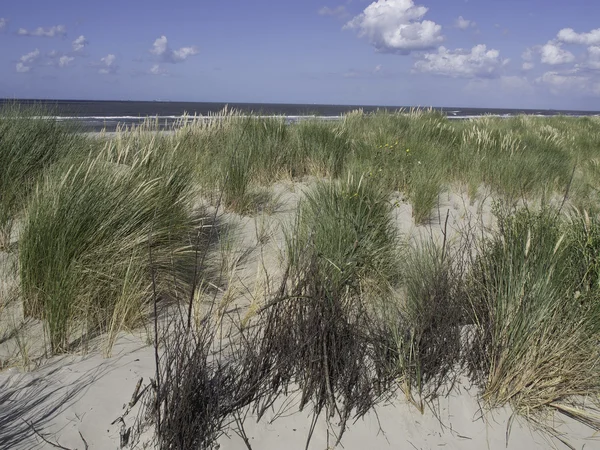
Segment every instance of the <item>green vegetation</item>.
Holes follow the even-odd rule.
[[[46,320],[51,351],[66,351],[69,347],[69,339],[78,331],[83,338],[98,331],[113,331],[139,324],[145,305],[151,297],[151,271],[156,271],[164,282],[184,282],[193,269],[192,250],[187,238],[194,232],[195,223],[191,214],[189,182],[185,170],[174,168],[162,177],[149,176],[146,171],[153,172],[142,163],[129,166],[107,161],[101,156],[69,168],[65,173],[51,172],[37,189],[27,211],[19,243],[21,282],[25,314]]]
[[[295,227],[287,232],[288,258],[293,269],[299,273],[312,271],[312,280],[315,289],[322,289],[326,298],[348,295],[360,295],[365,284],[376,286],[384,293],[397,275],[397,239],[391,213],[391,205],[385,192],[374,182],[365,178],[349,176],[347,180],[319,183],[307,193],[300,207]]]
[[[397,234],[392,221],[391,206],[384,191],[373,181],[350,176],[346,181],[320,182],[306,193],[293,226],[286,235],[288,267],[280,288],[257,321],[259,329],[264,330],[260,341],[257,359],[265,361],[261,368],[265,376],[264,383],[273,387],[273,397],[291,389],[297,384],[302,396],[302,404],[310,402],[316,417],[326,408],[328,417],[338,413],[343,434],[347,422],[355,414],[364,415],[382,392],[373,392],[373,381],[384,385],[390,377],[385,356],[388,346],[380,324],[379,306],[390,295],[398,274]]]
[[[73,128],[55,120],[46,120],[41,117],[51,116],[53,112],[40,108],[23,108],[16,104],[7,104],[0,109],[0,250],[9,248],[13,224],[27,202],[29,195],[45,169],[55,162],[69,154],[74,150],[85,146],[85,139],[75,133]]]
[[[510,403],[518,413],[537,419],[546,406],[565,411],[569,408],[582,418],[588,416],[583,403],[586,396],[596,397],[600,388],[600,349],[598,345],[600,334],[600,302],[596,258],[599,250],[597,237],[599,232],[597,221],[575,216],[569,219],[562,217],[554,210],[545,208],[535,213],[524,209],[510,215],[500,215],[499,231],[483,243],[472,269],[467,291],[474,325],[473,348],[469,351],[471,372],[483,388],[483,396],[491,407]]]
[[[169,348],[161,394],[163,411],[173,415],[163,431],[168,442],[211,442],[233,415],[252,405],[259,416],[280,396],[298,388],[302,406],[311,403],[315,416],[326,410],[328,419],[337,415],[343,431],[348,419],[362,416],[399,389],[419,409],[461,376],[478,385],[488,407],[506,405],[544,427],[544,414],[557,410],[600,430],[600,421],[587,409],[600,399],[600,124],[599,118],[486,118],[452,122],[437,112],[417,110],[401,113],[355,111],[334,122],[307,120],[289,126],[282,118],[245,117],[227,110],[222,119],[186,118],[174,129],[162,134],[154,122],[110,135],[90,137],[68,128],[45,112],[10,106],[0,112],[0,252],[11,251],[18,262],[16,295],[26,317],[42,322],[50,354],[85,346],[94,335],[106,335],[108,353],[119,331],[147,324],[152,302],[182,305],[177,339],[161,341]],[[223,240],[218,228],[204,227],[210,205],[213,218],[250,223],[259,211],[266,215],[277,182],[295,182],[300,202],[282,240],[282,271],[255,290],[266,298],[253,298],[251,312],[240,301],[231,316],[226,312],[236,298],[222,299],[224,279],[214,280],[207,269],[211,242]],[[473,203],[481,191],[494,198],[496,225],[486,230],[471,223],[453,231],[441,224],[440,199],[459,190]],[[414,236],[400,234],[394,215],[402,205],[398,198],[411,204]],[[207,308],[197,304],[200,287],[214,295]],[[228,392],[225,406],[211,388],[215,382]],[[253,262],[245,250],[230,271]],[[201,438],[185,428],[190,414]],[[219,338],[230,353],[213,354]],[[194,327],[185,319],[196,305]],[[222,244],[222,264],[231,258]],[[260,235],[256,249],[271,238]]]

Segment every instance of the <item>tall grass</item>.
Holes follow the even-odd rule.
[[[356,293],[360,292],[359,283],[371,283],[382,288],[389,284],[395,274],[397,251],[396,233],[392,222],[391,207],[386,191],[375,181],[362,177],[350,175],[345,181],[321,182],[306,194],[306,198],[300,206],[297,227],[288,237],[288,247],[291,263],[300,269],[305,262],[305,257],[314,262],[319,279],[314,281],[336,294],[348,288]]]
[[[340,178],[347,170],[374,174],[388,189],[402,192],[412,201],[416,223],[425,224],[439,190],[458,185],[468,185],[470,195],[475,195],[481,185],[486,185],[497,196],[504,197],[509,203],[525,198],[530,199],[562,193],[572,184],[571,202],[590,209],[596,201],[588,197],[597,195],[597,147],[600,142],[600,122],[596,119],[516,117],[508,120],[490,117],[464,121],[448,121],[441,113],[425,110],[413,110],[402,113],[378,112],[367,114],[355,111],[334,122],[307,120],[289,126],[280,118],[243,117],[236,113],[226,113],[223,120],[188,120],[184,126],[168,136],[154,134],[154,139],[166,146],[178,146],[180,151],[189,155],[189,161],[195,168],[198,181],[210,192],[222,188],[227,194],[229,208],[239,212],[250,213],[255,209],[261,188],[281,179],[301,179],[306,176]]]
[[[184,283],[192,261],[192,254],[189,237],[197,224],[191,214],[189,180],[183,167],[163,174],[148,177],[147,159],[141,158],[130,166],[106,161],[105,153],[62,171],[49,174],[36,190],[27,211],[20,243],[20,272],[25,314],[45,319],[51,352],[67,351],[74,336],[87,338],[95,332],[135,325],[143,315],[143,306],[149,295],[150,280],[149,253],[153,256],[153,264],[166,282]]]
[[[301,408],[311,401],[315,420],[325,408],[328,419],[337,414],[341,422],[340,440],[349,418],[363,416],[386,393],[386,389],[373,389],[374,385],[385,386],[391,376],[386,370],[387,364],[384,356],[390,341],[379,321],[377,299],[390,294],[397,272],[397,237],[391,221],[391,206],[384,191],[374,183],[361,178],[350,177],[346,180],[318,184],[306,194],[306,199],[300,207],[296,222],[287,236],[288,270],[280,289],[265,307],[258,320],[263,333],[258,353],[264,363],[261,368],[274,392],[272,398],[297,386],[301,392]]]
[[[27,201],[28,197],[44,170],[71,152],[86,146],[86,139],[75,133],[75,129],[55,119],[50,118],[53,114],[51,110],[39,107],[23,107],[17,104],[5,104],[0,111],[0,249],[8,247],[14,222]]]
[[[302,407],[311,404],[315,420],[324,411],[341,419],[340,439],[350,418],[362,416],[399,385],[419,409],[467,364],[472,380],[479,384],[488,406],[511,404],[517,412],[538,419],[537,413],[553,408],[599,426],[576,399],[600,393],[600,261],[600,225],[594,212],[566,215],[549,207],[553,196],[565,196],[564,212],[574,205],[598,212],[600,120],[555,118],[484,119],[452,122],[434,111],[351,113],[337,122],[304,121],[290,126],[278,118],[241,117],[234,112],[222,120],[191,119],[171,133],[159,133],[153,121],[91,144],[57,122],[35,119],[36,112],[8,109],[0,123],[0,183],[0,222],[7,244],[11,223],[22,213],[23,224],[18,253],[22,299],[26,315],[44,319],[51,352],[63,352],[99,333],[107,332],[109,348],[118,331],[143,323],[150,300],[190,298],[201,267],[198,251],[208,240],[198,238],[202,215],[201,200],[219,198],[228,210],[247,215],[259,209],[265,187],[281,179],[304,180],[311,175],[320,179],[307,191],[285,236],[287,266],[281,285],[241,327],[213,304],[223,327],[243,335],[226,343],[231,353],[212,354],[220,338],[210,314],[202,315],[200,332],[178,323],[175,336],[164,336],[168,355],[157,366],[169,382],[156,388],[158,410],[165,414],[164,448],[209,444],[232,416],[252,403],[259,418],[277,397],[298,388]],[[484,184],[503,205],[542,203],[542,210],[497,211],[498,231],[476,239],[467,232],[464,241],[478,246],[461,248],[424,241],[402,251],[389,197],[396,190],[411,202],[416,224],[426,225],[441,191],[467,185],[471,196]]]
[[[589,285],[590,278],[586,275],[596,268],[580,257],[595,254],[587,246],[592,243],[578,222],[565,223],[555,211],[546,209],[536,212],[524,209],[508,216],[501,216],[499,233],[484,243],[474,267],[469,293],[475,327],[470,365],[472,373],[484,388],[484,399],[492,406],[511,404],[517,412],[537,421],[543,409],[553,407],[560,410],[564,402],[577,400],[589,395],[596,396],[600,387],[600,353],[598,347],[600,328],[600,303],[597,289],[581,290],[582,283]]]
[[[384,319],[394,337],[395,347],[393,360],[397,366],[393,370],[397,373],[404,392],[410,401],[423,411],[424,407],[422,398],[428,399],[437,395],[440,389],[446,389],[456,374],[461,361],[461,327],[465,324],[464,280],[463,276],[464,266],[459,255],[454,254],[457,250],[450,249],[444,244],[438,244],[431,240],[424,240],[406,247],[403,254],[401,277],[401,294],[392,302],[388,302]]]

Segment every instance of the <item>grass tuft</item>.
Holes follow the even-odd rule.
[[[600,388],[600,353],[597,348],[600,335],[600,298],[596,289],[581,292],[582,284],[589,284],[588,270],[595,267],[579,257],[593,253],[586,249],[587,242],[581,239],[581,223],[567,222],[553,210],[547,208],[537,212],[522,209],[511,215],[500,217],[500,230],[496,235],[485,241],[474,266],[468,297],[473,307],[475,331],[470,361],[471,374],[484,388],[483,396],[490,407],[511,404],[517,413],[534,418],[555,404],[568,400],[575,401],[589,395],[595,396]],[[574,270],[573,261],[583,270]]]
[[[0,107],[0,250],[9,248],[13,226],[36,183],[47,168],[74,150],[79,150],[86,145],[86,140],[81,136],[76,134],[74,128],[52,118],[52,111],[39,107],[26,107],[9,103]]]
[[[25,315],[45,319],[51,352],[67,351],[74,336],[86,338],[99,331],[134,326],[142,316],[149,293],[148,250],[152,249],[158,268],[165,272],[164,280],[174,279],[177,283],[185,280],[186,258],[192,252],[187,239],[197,225],[190,213],[188,181],[184,172],[175,171],[160,177],[147,177],[149,170],[142,161],[132,167],[104,161],[102,155],[70,168],[66,173],[50,173],[36,190],[27,211],[20,243],[20,273]]]

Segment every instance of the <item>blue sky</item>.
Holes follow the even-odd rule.
[[[4,0],[0,6],[0,97],[86,99],[307,103],[540,108],[600,110],[600,0],[380,0],[373,2],[358,0],[260,0],[248,1],[148,0],[140,1]]]

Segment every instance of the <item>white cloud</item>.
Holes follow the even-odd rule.
[[[98,65],[102,68],[98,69],[100,74],[112,74],[116,73],[118,69],[118,65],[116,63],[116,56],[113,54],[109,54],[101,59]]]
[[[524,71],[528,71],[533,69],[535,65],[534,64],[534,63],[526,61],[522,65],[522,70]]]
[[[21,28],[18,30],[17,34],[23,36],[32,36],[51,37],[49,38],[56,37],[61,37],[66,35],[66,27],[63,25],[56,25],[58,26],[53,26],[49,28],[38,27],[38,28],[32,31],[28,31],[27,29]]]
[[[570,52],[562,48],[561,44],[553,41],[549,41],[549,42],[541,47],[540,52],[541,58],[541,62],[550,65],[557,65],[569,63],[573,62],[575,60],[575,56]]]
[[[550,71],[545,73],[540,77],[535,80],[537,84],[543,85],[549,88],[550,92],[556,95],[565,94],[590,95],[600,95],[600,75],[584,71],[576,68],[560,72],[558,71]]]
[[[177,50],[173,50],[169,47],[167,38],[163,34],[160,38],[156,39],[150,52],[159,57],[162,62],[169,63],[176,63],[185,61],[189,57],[198,54],[198,50],[195,46],[187,47],[183,47]]]
[[[0,18],[0,31],[4,30],[7,26],[8,20],[4,18]]]
[[[349,15],[347,11],[345,6],[341,5],[334,8],[332,8],[325,6],[321,8],[318,10],[318,14],[322,16],[331,16],[341,18],[346,17]]]
[[[474,47],[470,50],[459,49],[451,51],[442,46],[438,49],[437,53],[429,53],[424,55],[414,65],[413,72],[422,72],[451,77],[474,78],[494,78],[499,77],[504,66],[508,63],[509,59],[502,59],[498,51],[494,49],[487,50],[487,46],[482,44]]]
[[[441,31],[442,27],[431,20],[421,20],[429,9],[423,6],[416,6],[412,0],[379,0],[370,4],[363,12],[352,19],[343,28],[356,30],[359,37],[366,37],[377,51],[402,54],[408,54],[412,51],[426,50],[434,48],[444,40]]]
[[[528,48],[522,53],[521,58],[525,61],[531,62],[533,60],[534,50],[535,49],[529,48]]]
[[[79,37],[72,42],[72,47],[75,52],[77,52],[83,50],[88,44],[88,42],[86,38],[82,35],[79,36]]]
[[[157,63],[150,68],[149,73],[153,75],[167,75],[168,73],[167,69],[161,68]]]
[[[66,67],[76,58],[68,56],[64,55],[65,56],[61,56],[58,61],[58,66],[62,68],[62,67]]]
[[[475,27],[476,25],[477,24],[473,21],[465,19],[461,16],[460,16],[456,19],[455,24],[455,26],[460,29],[465,30],[469,28],[470,27]]]
[[[373,73],[379,73],[383,68],[384,67],[380,64],[378,65],[374,68]]]
[[[21,73],[25,73],[31,71],[32,67],[38,60],[40,56],[40,52],[39,49],[35,49],[35,50],[24,55],[20,58],[16,65],[16,71]]]
[[[560,30],[557,35],[557,39],[561,42],[568,44],[588,45],[600,45],[600,28],[591,31],[587,33],[576,33],[573,29],[569,28],[565,28]]]
[[[587,58],[584,66],[591,69],[596,70],[600,70],[600,46],[590,46],[587,50]]]

